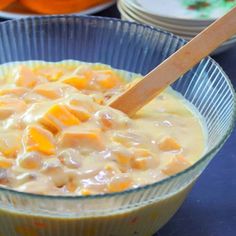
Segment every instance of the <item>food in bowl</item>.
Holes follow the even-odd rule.
[[[106,105],[108,101],[121,93],[136,80],[129,84],[122,73],[103,64],[91,64],[72,61],[65,61],[57,63],[37,62],[32,61],[13,64],[8,68],[8,64],[4,65],[5,71],[1,79],[0,96],[0,168],[1,174],[0,185],[20,191],[25,192],[48,195],[87,195],[118,192],[156,182],[178,173],[189,167],[202,157],[205,146],[205,136],[203,126],[203,121],[191,105],[178,94],[169,88],[140,111],[134,117],[130,118],[125,114]],[[140,76],[135,75],[138,81]]]

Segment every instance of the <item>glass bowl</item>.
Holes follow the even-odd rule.
[[[129,236],[133,235],[150,236],[166,223],[181,205],[192,186],[209,162],[221,148],[233,129],[236,117],[235,94],[232,85],[219,65],[210,58],[206,58],[171,86],[193,104],[205,119],[208,137],[206,154],[199,161],[184,171],[159,182],[135,189],[128,190],[124,192],[90,196],[47,196],[23,193],[8,189],[0,188],[0,236],[7,236],[103,236]],[[53,16],[49,17],[30,18],[2,23],[0,25],[0,64],[18,61],[34,60],[57,61],[68,59],[90,62],[96,62],[108,64],[115,68],[137,73],[144,75],[183,45],[186,41],[174,35],[148,26],[107,18],[80,16]]]

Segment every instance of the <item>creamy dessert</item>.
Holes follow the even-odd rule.
[[[124,74],[105,65],[91,64],[64,61],[59,63],[36,62],[32,63],[18,63],[14,65],[1,76],[0,86],[0,186],[14,189],[19,191],[49,195],[85,195],[118,192],[156,182],[184,170],[200,159],[204,151],[205,139],[201,120],[193,108],[178,94],[169,88],[131,118],[119,111],[111,108],[107,105],[108,101],[116,96],[132,85],[125,80]]]

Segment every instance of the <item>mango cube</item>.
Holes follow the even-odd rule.
[[[181,148],[181,146],[177,143],[175,139],[171,138],[167,138],[165,139],[160,143],[159,144],[159,149],[163,151],[173,151],[180,150]]]
[[[171,161],[161,170],[164,174],[169,175],[173,175],[178,173],[182,171],[191,166],[191,163],[183,156],[180,155],[173,157]]]
[[[128,177],[123,177],[115,176],[117,177],[113,177],[110,183],[108,184],[108,188],[109,192],[118,192],[123,191],[131,187],[132,183],[132,180]]]
[[[116,160],[119,164],[120,165],[129,165],[130,161],[133,156],[133,154],[127,150],[123,150],[121,151],[115,151],[115,156]]]
[[[86,89],[88,85],[88,80],[85,76],[81,75],[73,75],[75,76],[71,76],[63,80],[62,82],[72,86],[80,90],[82,89]]]
[[[31,125],[33,126],[28,126],[26,129],[26,133],[24,138],[24,142],[26,150],[26,151],[30,152],[33,151],[40,152],[46,155],[51,155],[55,154],[56,148],[54,142],[53,137],[51,133],[45,129],[44,129],[39,126],[35,126]]]
[[[61,141],[62,146],[67,147],[73,147],[71,148],[80,147],[84,147],[97,150],[103,150],[104,148],[104,144],[101,135],[100,136],[99,132],[93,131],[88,131],[78,130],[72,129],[74,130],[68,130],[63,132],[61,136],[60,143]]]
[[[1,169],[6,169],[10,168],[13,164],[13,163],[12,159],[8,159],[2,156],[0,156],[0,169],[3,168]]]
[[[15,77],[15,82],[17,86],[25,87],[27,88],[31,88],[35,86],[37,82],[37,77],[30,68],[29,68],[25,66],[21,66],[18,70]]]
[[[34,88],[34,91],[39,94],[47,98],[52,99],[56,99],[60,98],[62,94],[60,93],[62,93],[60,87],[56,86],[58,85],[56,83],[53,87],[52,83],[46,83],[44,84],[38,85],[38,86]]]
[[[104,89],[109,89],[113,88],[119,84],[120,84],[120,80],[121,81],[114,71],[110,70],[99,70],[95,72],[95,77],[98,84]]]
[[[143,170],[148,169],[149,165],[148,165],[150,157],[136,157],[132,159],[131,162],[131,167],[135,169],[138,169]]]
[[[91,115],[86,109],[82,107],[69,106],[67,107],[69,111],[81,121],[84,122],[88,120],[91,116]]]
[[[58,104],[56,104],[52,106],[41,119],[40,122],[52,132],[54,133],[62,130],[63,128],[73,126],[79,125],[81,123],[78,118],[71,113],[66,107],[66,106]]]

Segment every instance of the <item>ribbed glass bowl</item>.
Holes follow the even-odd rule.
[[[73,197],[67,196],[48,196],[28,194],[0,188],[0,236],[7,236],[96,236],[128,236],[133,235],[150,236],[166,223],[179,207],[193,184],[209,162],[220,149],[232,131],[236,116],[235,105],[235,95],[233,88],[224,72],[216,62],[210,58],[206,58],[184,76],[171,86],[180,93],[194,105],[205,120],[208,137],[206,154],[195,164],[183,172],[159,182],[135,189],[122,192],[102,195]],[[10,62],[32,60],[59,61],[67,59],[71,59],[89,62],[96,62],[108,64],[115,68],[143,74],[148,72],[183,45],[185,41],[172,34],[138,24],[112,19],[82,16],[57,16],[51,17],[31,18],[0,23],[0,64]]]

